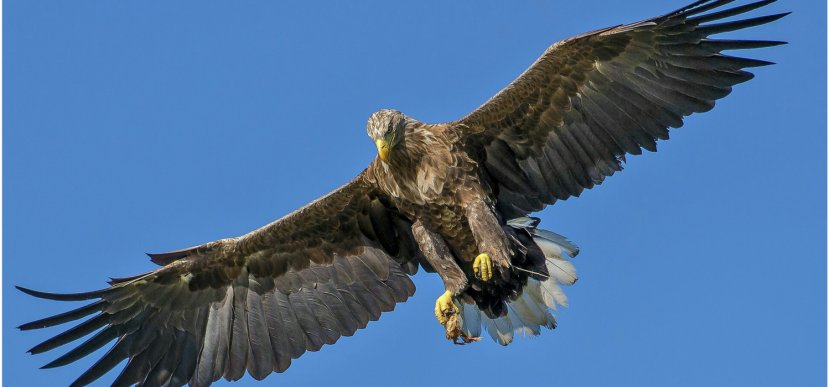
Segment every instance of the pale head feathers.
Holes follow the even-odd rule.
[[[374,141],[383,139],[393,146],[403,139],[404,130],[407,124],[413,120],[399,111],[388,109],[383,109],[372,114],[367,123],[367,135]]]

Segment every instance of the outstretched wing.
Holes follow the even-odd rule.
[[[749,80],[754,76],[742,69],[770,64],[770,62],[723,55],[722,51],[775,46],[784,42],[768,41],[710,39],[711,35],[755,26],[777,20],[787,14],[779,14],[742,20],[712,23],[718,20],[747,12],[776,1],[767,0],[707,13],[733,0],[703,0],[666,15],[631,24],[612,27],[577,36],[554,44],[523,74],[495,96],[469,115],[453,123],[461,131],[472,154],[479,156],[498,193],[498,207],[507,217],[518,217],[541,209],[557,200],[579,195],[586,188],[591,188],[622,168],[625,154],[640,154],[642,149],[656,151],[656,139],[669,139],[668,127],[680,127],[684,116],[712,109],[716,100],[729,94],[733,85]]]
[[[421,259],[411,232],[411,224],[386,203],[360,175],[356,180],[279,220],[239,238],[221,240],[185,250],[151,256],[162,268],[139,276],[112,280],[110,288],[86,293],[56,294],[20,289],[36,297],[64,301],[94,300],[90,304],[65,313],[22,325],[23,330],[49,327],[93,315],[88,320],[32,348],[30,352],[36,354],[56,348],[96,331],[95,335],[45,367],[58,367],[75,361],[115,340],[110,350],[74,382],[73,386],[91,383],[126,358],[130,360],[112,385],[181,385],[206,386],[223,376],[231,381],[241,378],[247,370],[256,380],[287,369],[291,361],[307,351],[318,351],[323,344],[332,344],[342,336],[349,336],[413,294],[415,289],[407,274],[414,274]]]

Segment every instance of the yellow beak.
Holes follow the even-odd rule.
[[[381,139],[377,139],[375,143],[378,151],[378,155],[381,159],[382,161],[387,162],[389,161],[390,149],[388,144],[385,140]]]

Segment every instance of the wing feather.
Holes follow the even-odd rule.
[[[231,332],[229,344],[228,361],[228,367],[225,371],[224,376],[227,380],[234,381],[240,379],[244,374],[247,367],[249,348],[248,322],[247,321],[249,314],[246,310],[248,290],[247,291],[248,283],[234,283],[233,288],[232,315]]]
[[[221,377],[236,381],[247,372],[257,379],[286,370],[293,359],[350,335],[413,294],[414,286],[407,274],[414,274],[420,258],[410,231],[411,223],[385,202],[361,176],[353,182],[275,222],[241,237],[222,240],[170,253],[151,255],[154,262],[165,264],[160,269],[142,275],[112,280],[110,288],[92,292],[69,294],[47,293],[21,288],[24,292],[40,298],[63,301],[96,300],[82,307],[19,326],[24,330],[50,327],[93,316],[74,327],[32,348],[31,353],[41,353],[69,343],[95,332],[89,339],[45,366],[56,367],[78,360],[109,343],[114,343],[108,351],[72,384],[88,385],[126,359],[126,365],[112,384],[122,386],[135,385],[207,386]]]
[[[555,43],[529,68],[508,86],[476,110],[451,124],[462,133],[471,155],[481,155],[479,160],[497,187],[497,204],[507,217],[520,217],[572,196],[579,196],[583,189],[591,188],[622,168],[625,155],[657,150],[656,140],[669,138],[668,128],[683,126],[683,117],[712,109],[715,101],[728,95],[734,85],[752,78],[752,74],[743,69],[768,65],[772,62],[722,54],[727,50],[763,48],[784,44],[779,41],[712,39],[711,35],[753,27],[781,19],[786,13],[726,21],[721,20],[766,6],[775,0],[763,0],[724,9],[719,8],[733,1],[703,0],[666,15],[635,23],[602,29]]]
[[[249,291],[247,298],[248,332],[250,344],[248,371],[256,380],[262,380],[273,371],[273,351],[264,312],[262,308],[261,295],[255,291]]]
[[[306,336],[299,322],[293,309],[291,308],[288,296],[289,295],[277,292],[275,298],[282,322],[282,326],[287,332],[291,350],[291,357],[295,359],[301,356],[305,351],[307,346],[306,341]]]

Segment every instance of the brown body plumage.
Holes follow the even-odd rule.
[[[366,130],[378,148],[379,158],[350,183],[272,223],[240,237],[225,239],[178,251],[150,256],[161,268],[141,275],[112,280],[109,288],[86,293],[54,294],[19,288],[36,297],[65,301],[95,300],[87,306],[20,326],[25,330],[54,326],[92,315],[88,320],[30,349],[33,354],[48,351],[97,331],[92,338],[45,366],[54,367],[74,362],[115,339],[115,345],[72,385],[87,385],[125,359],[129,361],[113,385],[208,385],[221,377],[236,381],[247,372],[257,379],[286,370],[294,358],[350,335],[415,293],[410,276],[420,268],[440,274],[448,291],[436,301],[436,316],[452,338],[475,339],[483,327],[502,345],[511,342],[514,331],[533,335],[556,324],[549,310],[568,303],[560,286],[575,283],[577,274],[567,258],[577,254],[577,248],[560,235],[535,228],[540,221],[526,216],[556,201],[579,195],[622,168],[624,155],[656,150],[656,140],[668,138],[669,128],[682,126],[684,116],[709,110],[736,85],[753,77],[744,68],[765,65],[769,62],[723,55],[721,51],[769,47],[782,42],[713,39],[708,36],[772,22],[785,14],[725,22],[719,21],[772,3],[767,0],[711,12],[731,0],[702,0],[660,17],[591,32],[553,44],[525,73],[474,112],[454,123],[425,124],[390,109],[372,114]]]
[[[518,295],[526,280],[527,272],[515,272],[508,270],[514,255],[525,249],[515,238],[510,239],[503,228],[506,221],[497,212],[491,189],[486,183],[477,162],[468,154],[469,150],[460,136],[460,126],[452,124],[425,124],[392,110],[383,110],[370,117],[369,124],[386,127],[388,122],[404,121],[400,144],[396,145],[388,161],[375,160],[360,177],[378,189],[405,218],[416,220],[448,246],[459,268],[466,276],[462,278],[450,278],[442,276],[448,289],[458,289],[452,293],[465,296],[470,300],[476,300],[479,307],[491,316],[504,315],[503,302]],[[472,264],[475,257],[486,250],[499,268],[501,276],[491,283],[476,278],[473,274]],[[526,268],[543,276],[548,274],[543,262],[535,262],[536,266]],[[426,254],[425,258],[433,266],[431,261],[434,257]]]
[[[443,236],[457,255],[465,261],[472,261],[477,252],[466,214],[467,202],[488,200],[489,196],[482,187],[477,173],[478,165],[463,151],[457,133],[447,124],[431,125],[424,124],[407,117],[408,122],[404,139],[388,163],[376,159],[362,176],[387,196],[398,210],[410,219],[417,219]],[[375,114],[402,114],[394,111],[382,111]]]

